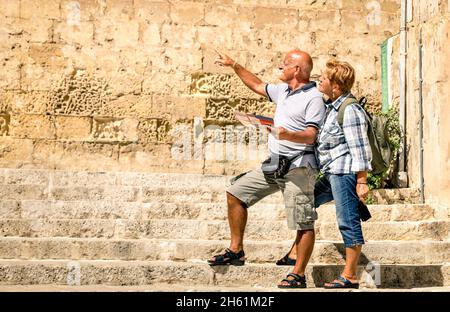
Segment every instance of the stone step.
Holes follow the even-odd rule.
[[[50,184],[46,185],[34,184],[0,184],[0,197],[4,200],[58,200],[65,201],[88,200],[123,201],[136,201],[150,203],[159,202],[163,199],[165,203],[197,203],[226,202],[226,187],[202,186],[198,186],[194,184],[190,187],[177,187],[176,182],[172,188],[137,186],[111,185],[103,185],[99,186],[86,184],[81,185],[71,186],[59,186]],[[416,191],[409,189],[394,189],[392,190],[375,190],[371,191],[371,195],[374,199],[374,203],[383,204],[400,204],[415,203],[416,199],[415,195],[407,195]],[[284,203],[283,198],[280,191],[267,197],[260,201],[262,203]]]
[[[65,200],[88,199],[107,199],[114,200],[121,196],[142,196],[144,201],[151,202],[160,200],[161,196],[166,196],[166,202],[178,202],[182,201],[193,202],[211,202],[211,200],[224,200],[225,190],[232,176],[190,174],[158,173],[120,172],[87,172],[38,169],[0,169],[0,198],[7,199],[56,199]],[[374,203],[382,204],[405,203],[417,203],[419,199],[419,193],[417,189],[383,189],[370,192]],[[265,199],[266,203],[283,201],[280,193]]]
[[[70,201],[48,200],[24,200],[20,201],[4,200],[0,202],[0,218],[49,219],[130,219],[139,220],[172,219],[222,220],[227,220],[227,210],[226,203],[173,203],[159,202],[147,203],[116,201]],[[392,205],[368,205],[372,215],[371,221],[423,221],[440,219],[431,205],[403,204],[394,204]],[[259,203],[249,209],[249,220],[286,220],[284,205],[282,203],[276,204],[267,204]],[[334,205],[324,205],[318,208],[319,219],[324,222],[334,222],[336,218]]]
[[[220,253],[228,246],[229,241],[211,240],[204,240],[170,239],[166,240],[152,239],[91,239],[2,237],[0,241],[0,258],[7,259],[61,259],[84,260],[138,260],[142,261],[171,260],[177,261],[184,260],[203,260],[208,259],[213,255]],[[437,241],[369,241],[363,248],[360,263],[365,265],[370,262],[377,262],[385,264],[439,264],[450,260],[450,241],[441,242]],[[279,242],[246,240],[245,247],[247,262],[254,263],[273,263],[286,254],[292,245],[292,240]],[[333,264],[345,264],[343,243],[339,241],[326,241],[316,240],[313,253],[310,261],[314,263]]]
[[[129,239],[144,238],[173,239],[214,239],[218,240],[229,239],[229,226],[227,221],[191,220],[180,219],[150,220],[145,221],[122,219],[58,219],[54,220],[48,219],[0,219],[0,236],[45,237],[72,237],[125,238]],[[366,240],[449,240],[450,221],[412,221],[378,222],[367,221],[363,223],[363,232]],[[288,230],[286,221],[248,221],[245,238],[253,240],[288,240],[294,238],[294,231]],[[341,239],[336,223],[320,221],[316,223],[317,239],[330,240],[337,240]]]
[[[195,262],[147,261],[125,261],[99,260],[77,261],[43,260],[0,260],[0,285],[11,285],[49,284],[58,285],[146,285],[158,283],[173,283],[179,285],[202,285],[240,287],[244,286],[265,287],[273,287],[290,271],[292,267],[281,267],[270,264],[247,264],[241,267],[227,266],[211,267],[207,264]],[[378,288],[396,288],[448,286],[450,282],[450,268],[449,264],[439,265],[415,265],[397,264],[395,265],[383,265],[372,267],[358,266],[358,274],[362,287],[376,287],[375,283],[379,284]],[[332,280],[340,273],[343,267],[339,265],[312,264],[308,266],[306,274],[309,287],[316,286],[320,287],[324,282]]]
[[[186,292],[196,293],[197,292],[209,293],[205,299],[213,298],[213,293],[236,292],[242,293],[241,298],[248,297],[250,292],[258,293],[263,292],[263,293],[270,292],[274,294],[287,292],[292,293],[299,292],[303,293],[308,292],[320,293],[339,292],[368,292],[372,293],[377,292],[393,292],[391,293],[407,292],[422,293],[437,292],[441,293],[446,292],[450,292],[450,286],[421,287],[401,288],[374,288],[346,289],[331,290],[313,286],[309,286],[305,289],[281,289],[274,285],[264,287],[260,286],[228,286],[206,285],[187,285],[168,283],[155,283],[147,285],[126,285],[122,286],[106,285],[82,285],[78,286],[45,284],[41,285],[0,285],[0,292],[95,292],[155,292],[162,293],[167,292],[174,293],[174,300],[182,299]],[[290,300],[289,298],[285,299],[276,300],[277,302]],[[210,302],[209,307],[214,303]],[[217,304],[221,304],[220,300]]]

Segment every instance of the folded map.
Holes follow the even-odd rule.
[[[248,126],[252,126],[250,125],[257,126],[268,126],[273,127],[274,123],[273,119],[269,117],[247,113],[236,111],[235,114],[235,118],[240,121],[243,125]]]

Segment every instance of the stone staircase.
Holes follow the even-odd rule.
[[[0,169],[0,285],[26,285],[143,286],[150,290],[158,290],[162,284],[166,290],[168,284],[181,289],[204,289],[209,286],[213,289],[227,289],[274,290],[278,283],[292,268],[275,266],[274,261],[284,255],[290,247],[295,233],[287,229],[281,194],[276,194],[265,199],[250,209],[245,239],[246,265],[242,267],[210,267],[204,260],[228,247],[229,234],[224,191],[230,177],[187,174],[166,174],[123,172],[77,172],[27,169]],[[367,243],[363,248],[359,269],[361,285],[368,288],[450,287],[450,220],[448,211],[431,206],[418,204],[418,192],[410,189],[373,191],[372,196],[378,204],[369,206],[373,218],[363,224],[363,232]],[[337,276],[344,265],[342,240],[336,224],[333,204],[319,207],[319,220],[316,224],[316,244],[307,272],[308,287],[314,287]]]

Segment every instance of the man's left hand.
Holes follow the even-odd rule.
[[[282,127],[276,127],[278,128],[271,127],[267,127],[268,131],[278,139],[281,140],[288,140],[288,139],[290,136],[291,132],[286,129]]]

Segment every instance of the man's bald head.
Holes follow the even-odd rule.
[[[298,66],[301,68],[302,75],[302,79],[304,79],[309,80],[313,66],[313,62],[311,56],[307,53],[299,49],[293,49],[286,54],[285,61],[290,63],[291,64]]]

